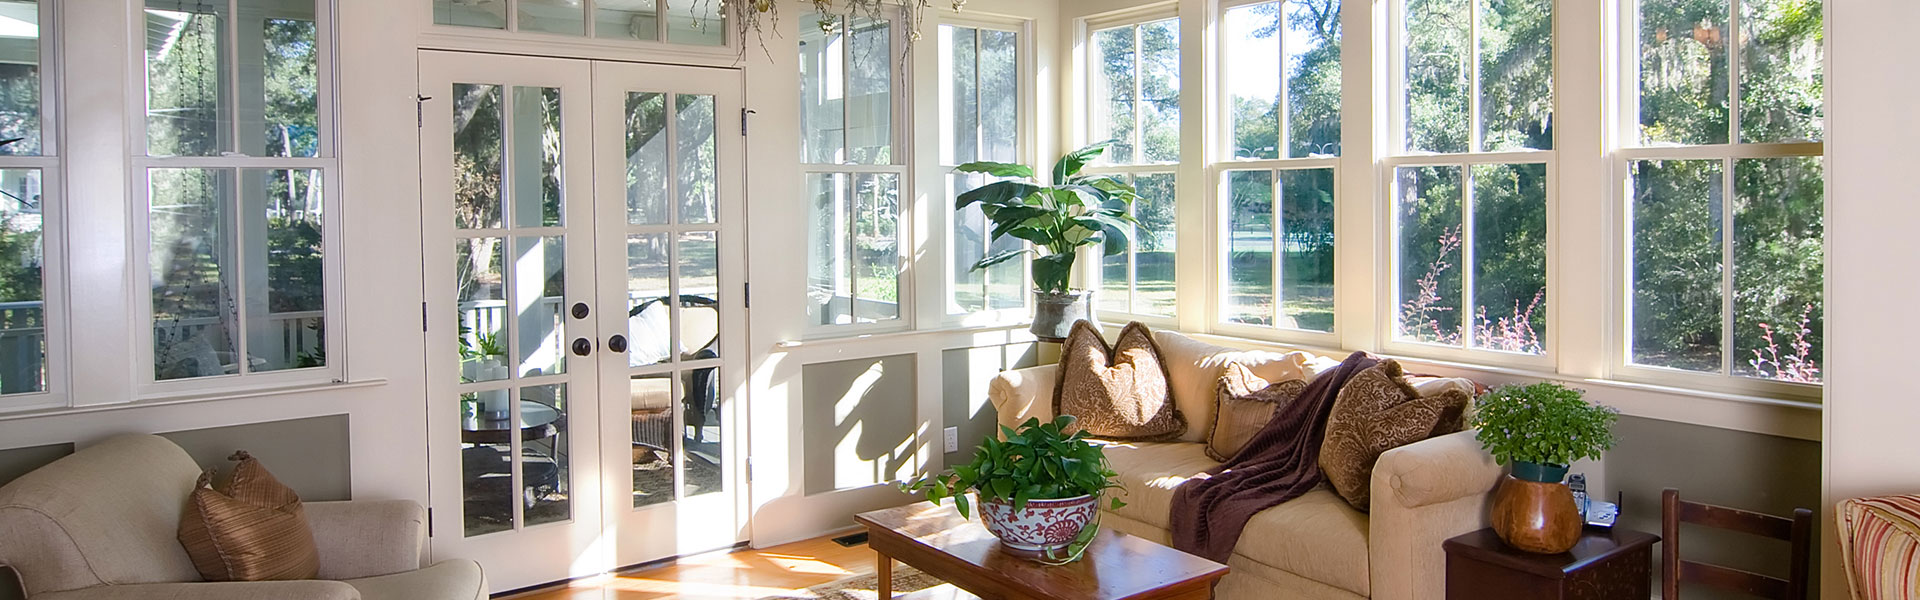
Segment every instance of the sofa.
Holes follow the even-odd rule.
[[[319,555],[319,580],[256,582],[204,582],[176,535],[201,469],[186,452],[163,437],[127,434],[87,447],[0,487],[0,564],[15,570],[30,600],[475,600],[487,599],[487,582],[477,562],[453,559],[422,568],[426,514],[418,503],[402,500],[304,503],[304,513],[314,533]]]
[[[1388,451],[1379,458],[1372,473],[1370,509],[1365,513],[1351,507],[1326,484],[1303,496],[1262,512],[1249,521],[1227,565],[1233,570],[1216,587],[1216,597],[1224,600],[1278,598],[1294,600],[1439,600],[1445,595],[1443,540],[1486,527],[1491,494],[1504,472],[1474,439],[1472,430],[1437,437]],[[1170,394],[1188,421],[1188,432],[1175,442],[1108,442],[1105,451],[1124,491],[1116,493],[1127,505],[1101,514],[1101,525],[1161,543],[1170,543],[1169,513],[1176,486],[1219,464],[1204,453],[1205,432],[1211,425],[1214,386],[1226,364],[1237,361],[1263,377],[1262,369],[1322,371],[1338,364],[1337,359],[1303,353],[1244,351],[1203,343],[1176,332],[1158,331],[1154,335],[1168,369]],[[1035,417],[1050,421],[1057,368],[1050,365],[1003,372],[990,384],[989,395],[1000,425],[1012,427]],[[1473,386],[1472,381],[1419,377],[1414,386],[1423,392],[1443,386]]]

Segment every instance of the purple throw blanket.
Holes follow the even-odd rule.
[[[1171,534],[1174,548],[1225,564],[1248,522],[1255,514],[1308,493],[1325,479],[1317,463],[1331,409],[1340,389],[1355,374],[1380,362],[1378,358],[1364,352],[1354,352],[1338,366],[1314,378],[1294,401],[1280,409],[1233,459],[1210,470],[1211,477],[1188,480],[1176,488],[1171,509]]]

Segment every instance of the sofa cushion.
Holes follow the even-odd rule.
[[[1271,383],[1254,375],[1247,367],[1235,362],[1227,365],[1216,387],[1215,417],[1206,442],[1206,454],[1215,460],[1225,462],[1238,453],[1255,434],[1264,429],[1277,411],[1294,401],[1306,387],[1305,379],[1293,379]]]
[[[131,584],[191,581],[199,578],[194,565],[177,539],[179,521],[200,468],[187,453],[163,437],[127,434],[89,446],[0,487],[0,561],[15,567],[31,595],[106,584]]]
[[[318,550],[298,495],[273,477],[258,460],[241,451],[229,458],[238,463],[230,480],[216,487],[210,487],[211,474],[203,474],[190,497],[188,510],[181,520],[179,538],[203,578],[209,581],[262,581],[314,579],[318,573]]]
[[[1144,325],[1132,322],[1122,329],[1111,348],[1089,322],[1075,322],[1063,345],[1054,400],[1055,414],[1077,417],[1076,427],[1096,437],[1130,440],[1174,439],[1183,434],[1187,424],[1169,397],[1166,367],[1153,338]]]
[[[1341,388],[1329,415],[1319,457],[1319,464],[1328,481],[1351,506],[1364,512],[1369,509],[1372,472],[1379,456],[1389,450],[1436,436],[1460,431],[1471,396],[1454,389],[1446,389],[1438,395],[1424,397],[1407,381],[1398,362],[1390,359],[1358,373]]]
[[[1268,381],[1283,381],[1291,379],[1310,379],[1318,373],[1337,365],[1339,361],[1303,352],[1242,351],[1231,348],[1205,343],[1171,330],[1157,330],[1154,336],[1168,370],[1169,389],[1175,404],[1187,421],[1187,430],[1179,439],[1189,442],[1204,443],[1214,422],[1215,387],[1227,363],[1237,363],[1246,366],[1257,376]]]
[[[1920,598],[1920,496],[1906,495],[1843,500],[1838,506],[1837,516],[1842,558],[1849,582],[1857,597],[1874,598]]]
[[[1185,442],[1162,442],[1158,443],[1108,443],[1104,449],[1111,468],[1118,474],[1117,481],[1125,490],[1117,495],[1127,504],[1114,512],[1164,529],[1169,527],[1173,490],[1181,483],[1220,464],[1205,455],[1205,445]]]

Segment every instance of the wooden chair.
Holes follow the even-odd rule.
[[[1757,512],[1680,500],[1678,489],[1664,489],[1662,500],[1662,583],[1664,600],[1678,600],[1680,583],[1690,582],[1749,595],[1780,600],[1804,600],[1808,597],[1810,550],[1813,534],[1813,513],[1807,508],[1796,509],[1792,519]],[[1783,579],[1736,569],[1680,559],[1680,523],[1688,523],[1787,541],[1792,545],[1788,578]]]

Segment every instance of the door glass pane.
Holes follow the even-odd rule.
[[[680,296],[680,354],[684,360],[696,360],[720,357],[720,305],[718,239],[718,232],[693,232],[679,234],[678,289]]]
[[[1721,367],[1722,315],[1722,241],[1723,163],[1719,160],[1670,160],[1632,162],[1632,326],[1630,359],[1636,364],[1716,373]]]
[[[516,376],[530,377],[563,373],[566,369],[568,339],[564,327],[567,302],[564,293],[564,268],[565,262],[564,239],[560,237],[519,237],[514,239],[512,276],[517,324],[518,347]]]
[[[1135,314],[1174,316],[1175,304],[1174,294],[1176,234],[1175,229],[1175,176],[1172,172],[1137,175],[1135,182],[1140,198],[1134,207],[1134,213],[1139,222],[1133,242],[1135,258],[1135,282],[1132,310]]]
[[[703,224],[716,222],[717,177],[716,173],[715,106],[713,95],[676,95],[676,151],[679,224]]]
[[[1220,52],[1228,105],[1225,118],[1229,119],[1232,135],[1228,142],[1232,158],[1271,159],[1279,157],[1281,140],[1278,119],[1281,107],[1281,77],[1284,67],[1281,63],[1281,2],[1266,2],[1227,9],[1222,19],[1224,49]],[[1240,322],[1237,317],[1230,316],[1229,321]]]
[[[607,39],[654,41],[659,39],[659,20],[656,0],[596,0],[594,4],[595,37]]]
[[[512,90],[511,153],[507,162],[510,172],[508,180],[514,212],[511,225],[515,227],[555,226],[560,224],[563,207],[563,190],[560,170],[562,141],[561,137],[560,92],[557,88],[514,86]]]
[[[464,382],[479,382],[506,379],[509,373],[507,358],[507,324],[504,268],[505,238],[482,237],[455,240],[455,254],[456,308],[459,319],[457,345],[461,365],[460,380]]]
[[[454,85],[453,166],[454,219],[456,227],[465,229],[498,228],[503,226],[502,204],[504,178],[503,93],[499,85],[458,84]]]
[[[233,268],[238,248],[233,247],[229,201],[235,184],[233,171],[224,169],[154,169],[149,171],[149,204],[151,289],[154,335],[154,371],[157,381],[240,373],[237,318],[239,310]]]
[[[319,155],[317,25],[313,19],[266,18],[263,26],[265,86],[265,112],[263,156],[312,157]]]
[[[506,29],[506,0],[433,0],[435,24],[495,29]]]
[[[1824,265],[1824,171],[1821,157],[1770,159],[1745,159],[1735,162],[1736,199],[1734,219],[1734,372],[1738,375],[1804,383],[1820,383],[1823,378],[1819,362],[1824,355],[1823,269]]]
[[[1824,138],[1824,51],[1822,2],[1818,0],[1742,0],[1741,27],[1741,141],[1751,143],[1802,141],[1818,141]]]
[[[725,45],[725,36],[728,26],[722,6],[722,0],[667,0],[668,28],[668,41],[675,43],[708,46]]]
[[[1646,2],[1639,3],[1639,90],[1640,142],[1645,145],[1678,144],[1720,144],[1729,141],[1729,100],[1728,1],[1692,3]]]
[[[1139,69],[1136,60],[1135,27],[1129,26],[1094,31],[1091,37],[1093,45],[1090,88],[1089,135],[1091,140],[1114,140],[1114,145],[1097,160],[1102,163],[1129,164],[1136,162],[1137,81]]]
[[[1312,331],[1331,332],[1333,327],[1335,231],[1334,184],[1334,169],[1281,170],[1278,176],[1282,199],[1281,253],[1282,267],[1282,317],[1280,326]]]
[[[856,300],[853,307],[854,321],[865,322],[894,319],[899,317],[901,259],[899,246],[900,204],[899,176],[892,174],[855,174],[854,181],[853,259]]]
[[[1153,163],[1178,162],[1181,113],[1180,96],[1180,75],[1179,20],[1169,19],[1139,26],[1142,71],[1140,75],[1141,126],[1140,141],[1143,161]]]
[[[1404,167],[1396,170],[1395,220],[1397,227],[1397,301],[1396,337],[1414,341],[1453,345],[1460,341],[1462,284],[1460,264],[1462,252],[1462,175],[1460,167]]]
[[[668,222],[665,174],[668,150],[667,146],[665,93],[631,92],[626,97],[626,163],[627,217],[630,224],[664,224]]]
[[[1285,30],[1283,40],[1286,82],[1289,155],[1296,158],[1320,155],[1336,156],[1340,154],[1341,120],[1341,3],[1336,0],[1325,2],[1287,2],[1283,4]]]
[[[507,423],[511,415],[508,400],[513,392],[509,389],[464,392],[460,397],[461,423],[461,456],[464,535],[470,537],[514,529],[514,504],[525,492],[517,493],[513,488],[512,429]]]
[[[1529,354],[1542,354],[1547,331],[1546,298],[1547,219],[1546,214],[1547,169],[1545,164],[1473,165],[1474,280],[1473,347]]]
[[[150,156],[210,156],[234,150],[229,128],[232,109],[222,91],[227,52],[228,3],[222,2],[188,2],[184,0],[147,0],[145,14],[146,48],[146,123]]]
[[[1552,0],[1478,0],[1480,14],[1479,57],[1482,151],[1503,151],[1523,149],[1552,149],[1553,69],[1553,37]]]
[[[521,497],[526,523],[530,526],[571,520],[572,505],[569,498],[571,479],[569,455],[571,438],[568,417],[569,407],[566,384],[554,384],[520,389],[521,432],[522,448],[519,463],[522,475]]]
[[[519,31],[543,32],[579,36],[585,34],[585,22],[584,3],[580,0],[516,0]]]
[[[633,504],[636,508],[674,500],[675,418],[675,377],[670,373],[631,376],[630,381],[631,421],[632,425]]]
[[[629,235],[627,239],[629,366],[642,366],[671,361],[675,353],[672,337],[672,310],[669,283],[670,258],[667,233]]]
[[[719,366],[683,371],[685,436],[682,441],[685,458],[683,498],[723,491],[723,437]]]
[[[40,20],[38,3],[30,1],[0,1],[0,17],[8,20],[13,26],[0,29],[0,139],[20,138],[20,141],[0,146],[0,155],[37,155],[42,153],[41,92],[42,88],[39,64]]]
[[[257,360],[253,370],[264,371],[318,367],[327,365],[325,338],[324,232],[322,177],[319,170],[251,170],[242,170],[243,210],[249,227],[263,226],[265,235],[247,235],[250,244],[264,244],[263,248],[248,248],[247,256],[264,256],[265,260],[250,263],[246,279],[248,353]]]
[[[46,313],[44,289],[44,244],[40,171],[31,169],[0,169],[0,394],[36,392],[46,390]]]
[[[1411,152],[1455,153],[1468,151],[1469,108],[1467,99],[1470,94],[1468,58],[1472,35],[1471,14],[1473,0],[1407,0],[1404,16],[1405,111],[1406,149]]]
[[[1276,276],[1274,260],[1276,226],[1273,171],[1232,171],[1227,173],[1228,199],[1228,286],[1225,310],[1227,322],[1269,326],[1274,324],[1274,303],[1278,298],[1273,284]]]

